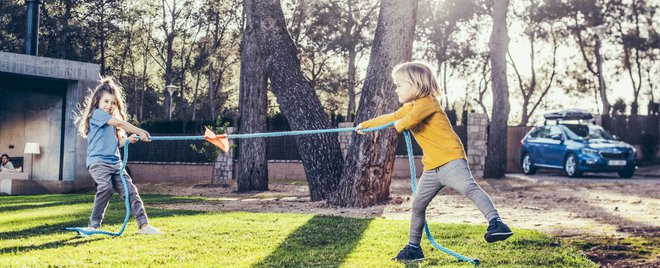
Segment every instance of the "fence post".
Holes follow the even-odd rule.
[[[470,168],[475,177],[483,177],[485,163],[485,159],[487,152],[487,132],[488,122],[485,114],[479,113],[469,113],[467,123],[467,155]]]
[[[223,180],[234,180],[234,149],[233,147],[234,143],[232,139],[229,139],[229,151],[226,153],[220,153],[213,164],[214,172],[213,183],[219,183]],[[236,129],[232,127],[228,127],[226,130],[226,134],[232,134]]]

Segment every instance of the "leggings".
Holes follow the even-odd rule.
[[[439,167],[424,172],[419,181],[413,200],[411,222],[409,237],[409,243],[420,244],[425,221],[426,209],[428,205],[441,189],[447,186],[459,192],[471,200],[488,220],[499,217],[498,213],[491,199],[473,179],[471,172],[465,159],[457,159],[449,162]]]
[[[89,167],[89,171],[92,177],[97,184],[97,191],[95,197],[92,213],[88,226],[98,228],[100,227],[109,201],[114,192],[118,193],[122,199],[125,198],[125,190],[121,181],[119,173],[120,168],[119,164],[114,165],[99,162],[93,164]],[[124,170],[124,174],[129,191],[130,203],[130,208],[132,213],[136,219],[138,227],[148,223],[148,218],[144,208],[143,203],[135,186],[132,182],[131,178]]]

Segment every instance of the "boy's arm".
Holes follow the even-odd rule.
[[[360,130],[366,128],[370,128],[380,126],[395,121],[399,119],[409,111],[410,111],[411,105],[409,104],[404,104],[403,106],[393,113],[388,114],[384,115],[365,121],[361,123],[356,126],[356,131],[360,134],[366,134]]]
[[[390,114],[383,115],[363,122],[358,125],[361,128],[370,128],[383,125],[391,122],[396,120],[397,119],[394,115],[394,113],[390,113]]]
[[[436,107],[437,103],[434,98],[423,98],[416,101],[410,110],[406,113],[400,110],[395,113],[396,118],[399,119],[394,125],[394,126],[399,133],[406,129],[408,129],[418,124],[429,116],[436,112]]]

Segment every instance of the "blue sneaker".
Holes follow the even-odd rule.
[[[425,259],[421,246],[415,247],[409,244],[408,244],[398,253],[396,257],[392,259],[400,262],[421,261]]]
[[[513,233],[510,229],[506,224],[502,222],[500,218],[495,218],[490,221],[488,226],[487,231],[484,236],[484,239],[489,243],[505,240],[513,234]]]

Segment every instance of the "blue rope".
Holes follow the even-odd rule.
[[[128,187],[126,181],[124,174],[125,169],[128,158],[128,145],[131,143],[127,139],[124,146],[124,155],[120,172],[120,176],[122,184],[124,188],[124,192],[125,194],[124,198],[126,211],[124,222],[119,232],[112,232],[100,230],[86,230],[82,227],[68,227],[64,229],[70,231],[75,231],[83,235],[87,235],[100,234],[112,236],[120,236],[124,231],[130,217],[130,200]]]
[[[437,249],[449,255],[453,256],[462,261],[469,262],[479,266],[480,260],[476,258],[474,259],[469,258],[462,255],[446,248],[438,244],[434,239],[431,234],[426,221],[425,221],[424,225],[424,229],[427,237],[430,243]],[[413,196],[416,192],[417,186],[415,168],[413,155],[412,144],[409,130],[405,130],[404,133],[410,168],[411,174],[412,190]]]
[[[81,234],[86,235],[100,234],[112,236],[120,236],[124,231],[130,217],[130,212],[129,193],[124,173],[128,158],[128,149],[130,142],[127,140],[124,145],[124,155],[120,172],[120,177],[125,190],[125,201],[126,213],[124,222],[119,232],[111,232],[100,230],[87,231],[80,227],[67,227],[66,230],[72,231],[76,231]],[[355,131],[355,127],[346,128],[324,129],[261,133],[237,134],[228,134],[227,139],[255,138],[289,136],[312,134],[330,133]],[[435,241],[430,232],[426,221],[424,226],[427,237],[432,245],[439,250],[457,258],[462,261],[470,262],[476,265],[480,263],[479,259],[471,259],[441,246]],[[406,130],[404,133],[408,155],[411,173],[412,189],[414,196],[417,187],[416,183],[415,170],[410,131]],[[150,138],[155,141],[194,140],[204,140],[204,136],[155,136]],[[385,129],[393,125],[393,122],[380,126],[361,130],[364,132],[373,132]]]
[[[88,235],[101,234],[111,236],[120,236],[124,231],[130,217],[130,199],[126,181],[124,175],[125,168],[127,164],[128,156],[128,149],[130,142],[127,140],[124,145],[124,155],[120,172],[120,177],[125,190],[125,201],[126,213],[124,222],[119,232],[112,232],[100,230],[87,230],[83,227],[66,227],[65,230],[70,231],[75,231],[83,235]],[[274,137],[283,136],[288,136],[310,134],[330,133],[355,131],[354,126],[349,128],[324,129],[312,130],[291,131],[279,132],[261,133],[239,134],[231,134],[227,135],[227,138],[235,139],[244,138]],[[154,136],[150,139],[156,141],[195,140],[204,140],[204,136]],[[381,130],[392,126],[394,122],[393,122],[377,127],[361,130],[364,132],[372,132]]]

